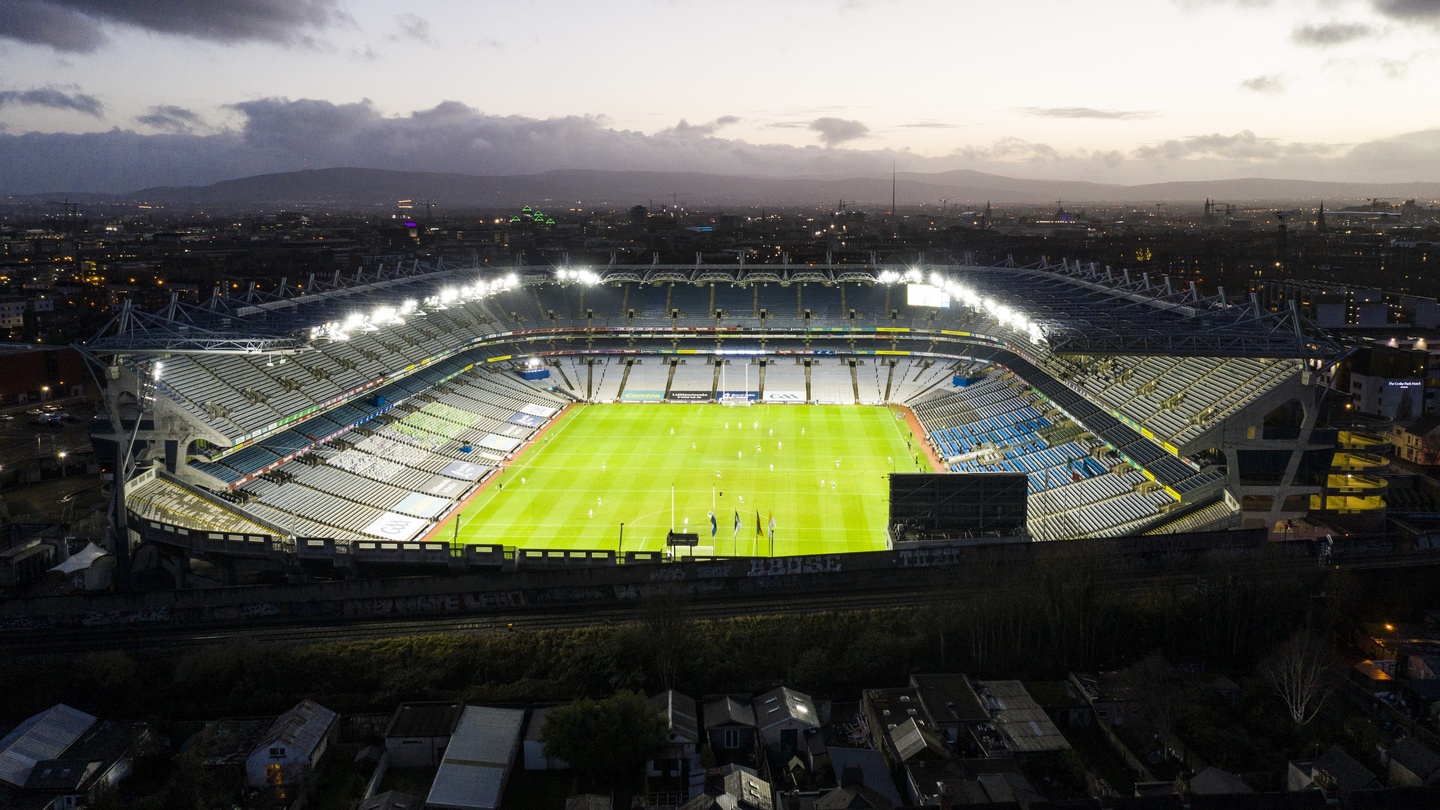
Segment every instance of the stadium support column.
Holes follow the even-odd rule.
[[[1319,411],[1315,386],[1312,380],[1308,380],[1305,388],[1309,396],[1301,399],[1300,403],[1303,410],[1302,424],[1282,478],[1271,503],[1271,507],[1267,515],[1267,532],[1273,531],[1274,526],[1278,523],[1283,513],[1294,511],[1286,509],[1286,502],[1294,486],[1301,462],[1307,449],[1313,449],[1311,445],[1313,434]],[[1308,513],[1309,499],[1307,495],[1306,500],[1306,509],[1300,510]],[[1308,369],[1303,375],[1309,377]]]
[[[126,475],[130,450],[129,443],[118,439],[114,443],[112,499],[111,507],[113,514],[111,522],[113,549],[116,558],[115,581],[116,590],[128,593],[131,589],[131,566],[130,543],[126,505]],[[112,429],[119,425],[118,407],[109,407]]]

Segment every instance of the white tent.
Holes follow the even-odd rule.
[[[51,569],[68,575],[80,571],[86,570],[99,559],[110,553],[91,542],[83,549]]]

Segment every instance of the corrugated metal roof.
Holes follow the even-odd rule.
[[[95,723],[97,718],[63,704],[57,705],[26,720],[0,741],[0,779],[18,787],[23,786],[36,762],[57,758],[89,729]]]
[[[452,736],[426,801],[426,807],[490,810],[498,807],[510,766],[520,741],[525,710],[467,706]]]
[[[992,721],[1015,751],[1028,752],[1068,750],[1070,746],[1048,715],[1033,699],[1020,681],[1015,680],[975,681],[976,692],[985,708],[991,713]]]

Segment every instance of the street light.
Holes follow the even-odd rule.
[[[66,473],[67,473],[65,462],[67,452],[62,450],[58,454],[62,475],[62,479],[67,477]]]

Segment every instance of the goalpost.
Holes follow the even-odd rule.
[[[726,389],[726,375],[728,363],[727,359],[722,356],[716,355],[720,363],[720,374],[721,378],[720,389],[722,393],[720,399],[720,404],[731,407],[738,405],[751,406],[753,403],[749,395],[748,377],[749,365],[749,358],[746,359],[745,370],[745,385],[741,394],[730,393]]]

